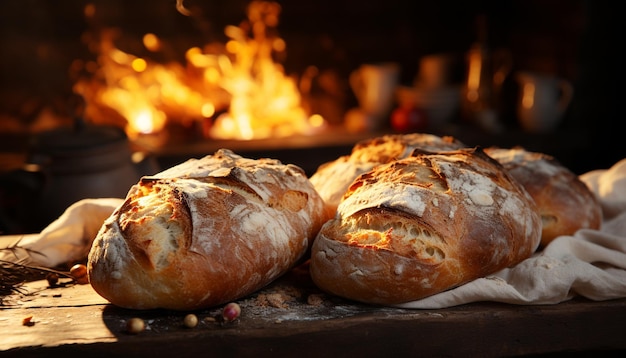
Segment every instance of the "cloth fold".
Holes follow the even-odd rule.
[[[603,224],[600,230],[583,229],[570,236],[562,236],[554,240],[541,251],[517,265],[438,294],[419,300],[398,305],[396,307],[415,309],[436,309],[450,307],[478,301],[490,301],[524,305],[556,304],[570,299],[577,295],[599,301],[626,297],[626,158],[608,169],[592,171],[579,176],[598,197],[603,208]],[[55,221],[38,234],[24,236],[19,242],[20,250],[0,251],[0,259],[7,260],[30,258],[31,263],[47,267],[54,267],[67,262],[85,259],[93,241],[104,220],[123,203],[123,199],[107,198],[103,199],[84,199],[72,205]]]
[[[418,309],[427,309],[444,308],[477,301],[491,301],[515,304],[554,304],[566,301],[578,295],[597,301],[626,297],[626,238],[589,230],[580,230],[573,236],[562,236],[550,243],[543,251],[511,268],[504,269],[492,275],[478,279],[456,288],[420,300],[397,305],[397,307]]]
[[[11,245],[15,245],[17,249],[0,251],[0,260],[23,262],[44,267],[53,268],[62,264],[84,260],[89,252],[91,245],[103,223],[124,200],[117,198],[100,198],[96,199],[83,199],[69,206],[62,215],[37,234],[21,235],[12,235]]]

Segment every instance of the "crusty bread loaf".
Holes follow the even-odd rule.
[[[88,271],[90,282],[96,292],[117,306],[135,309],[161,308],[179,310],[193,310],[217,305],[249,294],[263,287],[286,272],[306,254],[313,239],[328,216],[324,213],[324,203],[310,183],[303,170],[296,166],[269,159],[254,160],[241,157],[228,150],[220,150],[213,155],[188,161],[150,177],[144,177],[131,188],[124,202],[104,223],[93,244],[88,259]]]
[[[375,167],[355,180],[339,205],[336,216],[324,225],[314,242],[311,252],[310,271],[313,281],[322,289],[330,293],[357,301],[383,305],[404,303],[435,294],[514,265],[531,256],[540,244],[541,222],[534,203],[528,193],[506,173],[500,164],[477,148],[437,153],[416,153],[412,156]]]
[[[330,211],[335,211],[342,197],[354,179],[378,165],[386,163],[390,161],[407,157],[416,149],[435,152],[440,151],[461,149],[467,147],[458,140],[449,136],[442,137],[426,133],[411,133],[409,134],[390,134],[364,140],[357,143],[353,148],[350,155],[344,155],[330,162],[325,163],[320,166],[310,179],[316,189],[326,203]]]
[[[542,153],[528,151],[521,147],[507,148],[490,147],[485,149],[485,152],[501,163],[516,180],[522,184],[534,200],[537,206],[542,219],[542,236],[541,245],[544,246],[548,244],[558,236],[574,234],[577,230],[584,228],[599,229],[602,221],[602,211],[599,201],[593,192],[570,170],[552,156]]]

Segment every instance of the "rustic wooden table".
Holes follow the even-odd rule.
[[[0,309],[0,356],[25,357],[73,356],[90,357],[119,355],[136,357],[173,356],[318,356],[387,356],[392,352],[398,356],[495,357],[555,353],[571,355],[594,353],[608,356],[626,352],[626,299],[594,302],[579,298],[557,305],[521,306],[493,303],[479,303],[438,310],[408,310],[367,306],[324,295],[299,273],[292,273],[264,290],[239,301],[242,308],[241,318],[227,324],[215,319],[221,312],[221,307],[195,312],[200,322],[195,328],[186,328],[182,321],[187,312],[157,311],[135,311],[115,307],[102,298],[88,285],[67,284],[52,288],[44,280],[30,282],[22,287],[22,293],[6,297]],[[146,324],[146,330],[138,334],[130,334],[126,328],[126,321],[139,316]]]

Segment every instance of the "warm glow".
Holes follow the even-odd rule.
[[[274,61],[274,55],[286,51],[286,45],[273,28],[277,26],[281,8],[276,2],[252,1],[248,7],[248,26],[228,26],[223,30],[229,39],[225,44],[210,44],[206,46],[189,48],[185,54],[186,64],[172,63],[160,64],[120,50],[115,44],[115,31],[103,31],[99,38],[97,63],[91,63],[94,78],[82,79],[75,84],[74,91],[85,98],[89,117],[101,122],[110,121],[111,109],[127,121],[126,130],[131,137],[141,133],[155,133],[164,129],[167,122],[185,124],[204,119],[211,119],[212,126],[206,132],[213,138],[234,139],[249,139],[290,136],[296,134],[312,134],[327,125],[323,117],[306,113],[302,105],[296,79],[286,75],[282,66]],[[143,36],[143,46],[153,52],[161,51],[165,46],[156,35],[149,33]],[[96,8],[90,9],[86,7],[85,12],[94,13]],[[183,6],[180,0],[177,4],[179,11]],[[216,113],[223,113],[215,119]]]
[[[132,122],[134,126],[134,129],[141,133],[149,133],[154,130],[153,125],[153,121],[151,113],[147,109],[138,113]]]
[[[146,48],[151,51],[156,52],[160,50],[161,48],[161,43],[157,36],[151,33],[149,33],[144,35],[143,39],[143,43]]]
[[[323,126],[325,122],[324,118],[320,115],[319,114],[315,114],[310,117],[309,120],[310,125],[314,127],[319,127]]]
[[[215,109],[214,105],[210,103],[207,103],[202,106],[201,112],[203,116],[203,117],[208,118],[212,117],[215,113]]]
[[[533,107],[534,105],[535,92],[535,88],[534,84],[530,83],[528,83],[523,86],[521,103],[524,108],[529,109]]]
[[[480,52],[472,51],[469,55],[468,75],[467,88],[470,90],[478,90],[481,84],[482,62],[482,56]]]
[[[242,28],[234,26],[227,26],[224,33],[231,39],[225,43],[225,49],[231,56],[211,56],[209,63],[217,62],[216,67],[205,67],[204,78],[212,83],[217,83],[231,95],[228,114],[218,117],[210,130],[211,136],[218,138],[247,139],[288,136],[295,134],[310,134],[317,128],[322,127],[325,121],[320,115],[316,116],[314,120],[310,120],[301,105],[301,98],[294,79],[285,75],[281,66],[273,61],[272,53],[284,51],[286,47],[285,41],[269,34],[268,28],[278,25],[279,4],[267,2],[252,2],[248,9],[248,17],[251,22],[252,38],[248,37]],[[202,62],[196,60],[195,64]],[[188,58],[193,56],[188,53]]]
[[[87,4],[84,9],[84,14],[86,18],[92,18],[95,14],[96,8],[94,4]]]
[[[210,67],[212,68],[207,68],[204,72],[204,76],[203,76],[205,81],[210,84],[216,84],[218,83],[220,79],[220,74],[218,69]]]
[[[133,58],[133,56],[113,47],[109,54],[110,59],[117,63],[117,64],[126,65],[130,64]]]
[[[273,43],[273,49],[278,52],[282,52],[286,50],[286,44],[284,40],[282,39],[275,39],[275,40]]]
[[[235,41],[228,41],[226,44],[226,50],[231,53],[236,53],[240,51],[240,44]]]
[[[137,72],[141,72],[145,71],[147,67],[147,63],[144,59],[138,58],[136,59],[134,59],[131,63],[132,68]]]

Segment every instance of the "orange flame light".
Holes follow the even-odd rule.
[[[286,47],[284,40],[274,34],[280,12],[280,5],[272,2],[254,1],[248,5],[249,35],[243,27],[227,26],[224,33],[230,40],[222,46],[208,45],[203,49],[196,47],[186,50],[186,65],[178,63],[160,64],[122,51],[114,46],[114,30],[102,31],[98,44],[98,56],[96,69],[89,78],[78,80],[74,86],[74,91],[84,97],[87,104],[85,116],[99,122],[110,122],[112,112],[119,116],[118,121],[123,121],[128,135],[133,138],[143,133],[158,133],[166,127],[166,123],[177,121],[186,125],[194,121],[211,124],[206,134],[213,138],[242,140],[313,134],[324,128],[326,122],[320,115],[308,115],[301,104],[301,97],[294,78],[285,75],[283,67],[272,59],[274,54],[284,52]],[[145,49],[156,52],[162,48],[161,40],[154,34],[147,34],[142,38]],[[93,8],[85,12],[89,16],[93,16],[95,12]],[[214,118],[219,111],[223,113]]]

